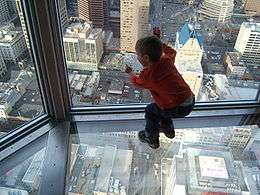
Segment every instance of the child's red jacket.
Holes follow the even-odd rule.
[[[176,68],[174,64],[175,61],[176,51],[170,47],[163,43],[163,51],[164,55],[161,57],[160,61],[156,62],[153,66],[148,68],[144,68],[141,72],[139,76],[131,74],[131,80],[134,85],[138,87],[144,88],[150,90],[151,93],[156,104],[161,108],[166,109],[173,108],[181,104],[187,99],[193,95],[193,94],[190,88],[184,80]]]

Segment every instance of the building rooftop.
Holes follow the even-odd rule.
[[[231,61],[231,64],[234,66],[244,66],[246,65],[242,62],[240,62],[240,57],[241,57],[239,53],[237,52],[226,52],[225,55],[229,57]]]
[[[244,180],[241,176],[241,171],[234,166],[234,161],[233,157],[231,153],[221,148],[218,150],[191,148],[187,148],[186,163],[187,161],[189,179],[188,180],[188,184],[189,192],[197,191],[206,192],[216,192],[240,194],[243,191],[248,193],[248,190]]]
[[[107,146],[103,149],[105,150],[103,156],[96,182],[95,191],[98,192],[104,192],[104,193],[108,192],[109,182],[112,171],[114,164],[115,157],[117,148],[115,147],[117,146]]]
[[[203,38],[201,34],[200,34],[196,31],[194,26],[188,22],[186,22],[182,27],[179,33],[180,39],[179,37],[180,44],[184,45],[190,38],[196,38],[198,40],[200,47],[203,47]]]
[[[245,22],[241,25],[244,26],[247,28],[250,28],[252,30],[250,31],[256,32],[260,32],[260,23],[255,22],[251,21],[253,22]]]
[[[18,40],[23,36],[22,31],[0,31],[0,45],[5,44],[13,43],[14,42]]]

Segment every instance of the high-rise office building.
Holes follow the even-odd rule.
[[[0,29],[0,51],[4,60],[10,62],[17,62],[22,59],[27,50],[25,40],[22,31],[19,31],[15,30],[13,25],[12,24],[8,24],[10,25],[5,26]]]
[[[28,49],[30,50],[30,45],[27,31],[25,23],[24,15],[22,9],[21,0],[16,0],[16,4],[17,10],[21,24],[22,30],[25,38],[26,44]]]
[[[7,71],[7,69],[3,58],[1,52],[0,54],[0,79]]]
[[[103,53],[102,30],[103,29],[93,28],[92,27],[91,23],[84,22],[80,21],[75,21],[77,22],[73,22],[67,27],[63,37],[65,53],[67,62],[69,68],[94,71],[98,70],[98,63],[99,63]]]
[[[60,18],[62,30],[64,30],[65,29],[68,22],[68,15],[67,11],[66,0],[58,0],[58,4],[59,8]]]
[[[215,194],[250,194],[249,188],[248,188],[244,179],[243,165],[239,162],[235,162],[231,153],[227,151],[223,148],[209,149],[200,149],[193,147],[188,146],[188,148],[185,148],[182,155],[176,155],[173,159],[172,164],[166,184],[166,190],[164,195],[181,194],[200,194],[204,195]]]
[[[11,19],[15,19],[17,16],[16,1],[14,0],[6,0],[7,2],[8,7],[9,11],[9,12]]]
[[[107,24],[106,23],[108,19],[108,7],[107,0],[78,0],[79,17],[82,19],[93,23],[93,27],[96,28],[105,28]]]
[[[120,9],[121,14],[120,17],[120,38],[121,50],[124,51],[131,52],[135,52],[135,44],[138,39],[144,37],[148,35],[149,28],[148,21],[149,12],[150,0],[142,0],[138,1],[132,0],[121,0]]]
[[[77,17],[79,16],[78,5],[78,0],[67,0],[66,3],[68,16],[69,18],[72,17]]]
[[[120,37],[120,0],[112,0],[109,2],[108,9],[108,29],[112,31],[114,37]]]
[[[3,25],[7,24],[8,23],[17,17],[17,15],[14,7],[13,2],[12,2],[9,0],[1,0],[0,13],[0,26]]]
[[[260,1],[258,0],[246,0],[245,3],[244,7],[244,11],[248,14],[256,15],[260,15]]]
[[[177,54],[175,59],[175,63],[176,67],[182,75],[187,83],[188,84],[195,95],[195,97],[197,97],[199,93],[202,81],[203,75],[203,71],[201,66],[201,62],[203,53],[203,41],[202,36],[198,33],[197,32],[195,28],[196,27],[195,25],[188,22],[186,22],[181,29],[176,35],[176,40],[175,47],[177,51]]]
[[[204,0],[200,8],[199,13],[201,17],[202,18],[215,21],[221,22],[225,22],[231,19],[231,17],[233,13],[234,5],[234,0],[218,0],[220,1],[212,0]]]
[[[245,62],[249,65],[260,66],[260,23],[250,22],[245,22],[241,25],[240,29],[236,42],[234,49],[240,53],[241,55],[241,61]]]

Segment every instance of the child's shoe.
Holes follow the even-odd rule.
[[[138,132],[138,137],[141,142],[148,143],[148,144],[151,148],[155,149],[159,148],[160,144],[159,142],[159,138],[155,139],[156,140],[151,140],[150,138],[145,135],[145,131],[142,131]]]

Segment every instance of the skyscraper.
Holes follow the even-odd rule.
[[[11,0],[1,0],[0,11],[0,26],[7,24],[9,22],[14,19],[17,15],[12,12],[15,12],[14,9],[12,2],[9,1]]]
[[[131,52],[135,52],[135,44],[136,42],[139,38],[147,36],[149,31],[149,27],[148,22],[149,12],[150,0],[142,0],[138,1],[132,0],[121,0],[120,9],[121,14],[120,17],[120,38],[121,50],[124,51]]]
[[[181,29],[176,35],[176,40],[175,47],[177,51],[175,62],[176,67],[182,75],[187,83],[188,84],[195,95],[195,97],[197,97],[199,93],[202,81],[203,73],[202,66],[201,68],[201,63],[203,52],[203,41],[202,37],[196,30],[196,25],[186,22]]]
[[[0,54],[0,79],[7,71],[7,69],[3,58],[1,52]]]
[[[72,22],[67,28],[63,38],[65,54],[68,65],[69,68],[76,69],[95,71],[98,69],[98,64],[101,58],[103,53],[102,30],[97,28],[93,29],[91,23],[83,22]]]
[[[245,62],[249,65],[260,66],[260,23],[250,22],[245,22],[241,25],[240,29],[236,42],[234,49],[238,51],[242,55],[241,60]]]
[[[199,11],[200,16],[205,19],[211,20],[219,22],[225,22],[231,19],[232,13],[233,15],[234,4],[234,0],[217,0],[219,1],[213,0],[204,0]]]
[[[258,0],[246,0],[244,8],[244,11],[248,14],[253,14],[260,15],[260,1]]]
[[[27,49],[26,50],[26,45],[24,37],[22,31],[15,30],[14,26],[12,23],[1,28],[0,29],[0,51],[5,62],[7,61],[10,62],[17,62],[23,58],[26,53]]]
[[[93,22],[92,23],[94,28],[105,28],[108,17],[108,9],[107,0],[78,0],[79,17],[84,20]]]
[[[21,0],[16,0],[16,4],[17,10],[21,24],[22,30],[25,38],[26,44],[28,49],[30,50],[30,45],[27,31],[25,23],[24,15],[22,9]]]
[[[68,16],[66,4],[66,0],[58,0],[59,11],[60,13],[60,18],[62,30],[64,30],[65,29],[68,22]]]
[[[183,151],[183,155],[176,155],[172,161],[172,167],[168,173],[169,175],[166,184],[165,191],[164,195],[181,194],[195,194],[208,195],[213,194],[217,195],[234,194],[250,194],[250,190],[246,184],[244,177],[243,169],[243,165],[239,162],[235,162],[233,157],[231,153],[220,147],[215,149],[215,148],[200,149],[195,147],[187,146]]]
[[[68,16],[69,18],[72,17],[77,17],[79,16],[78,5],[78,0],[67,0],[66,3]]]

